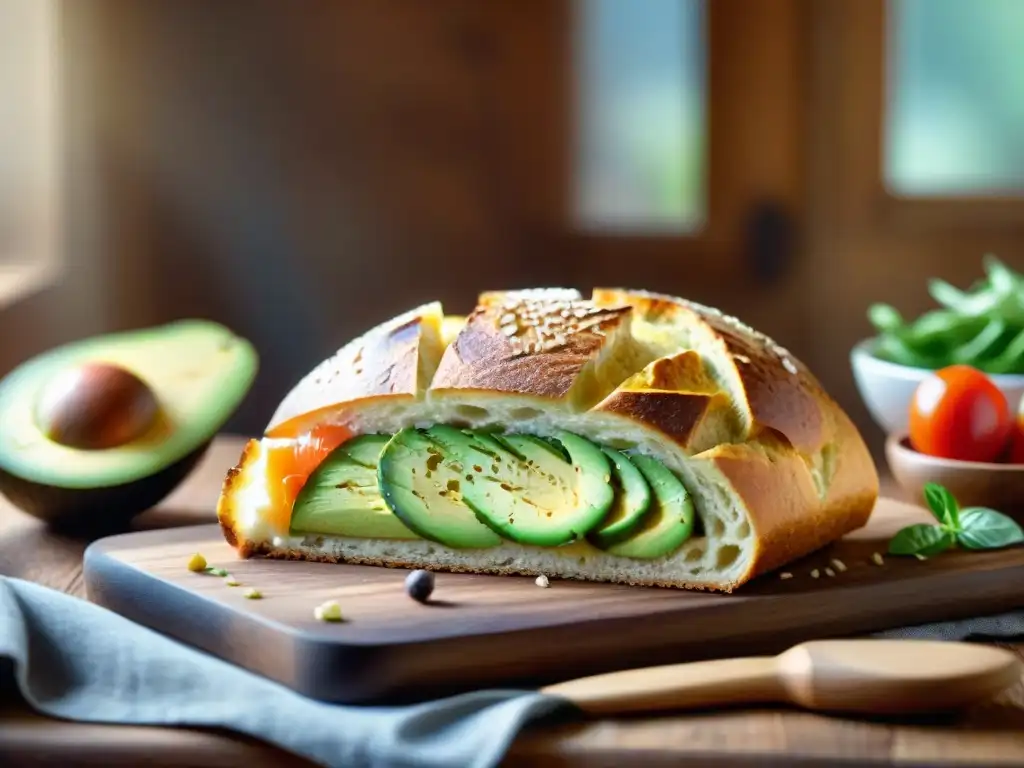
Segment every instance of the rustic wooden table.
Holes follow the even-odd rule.
[[[555,724],[529,729],[518,738],[505,761],[507,765],[591,766],[595,765],[814,766],[993,766],[1024,765],[1024,685],[1019,685],[999,699],[952,720],[894,724],[833,718],[800,712],[769,709]],[[222,732],[161,728],[87,725],[61,722],[34,714],[16,700],[0,703],[0,765],[192,766],[279,766],[308,764],[267,746]],[[81,561],[87,541],[49,533],[43,526],[0,500],[0,574],[18,577],[84,597]],[[224,470],[237,459],[242,441],[237,437],[219,437],[194,475],[158,508],[139,518],[137,527],[148,528],[210,522]],[[1024,642],[1010,647],[1024,656]]]

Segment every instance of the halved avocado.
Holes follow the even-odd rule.
[[[580,539],[606,515],[614,499],[608,458],[595,445],[571,433],[559,432],[555,436],[568,455],[570,460],[563,459],[559,451],[529,435],[502,435],[500,442],[488,436],[489,448],[502,443],[510,447],[490,454],[490,461],[473,467],[472,481],[463,485],[463,498],[482,520],[503,537],[520,543],[541,546],[559,546]],[[470,456],[474,450],[480,451],[482,436],[453,430],[439,434],[437,439],[457,456]]]
[[[296,498],[291,515],[290,527],[293,534],[318,534],[353,537],[396,539],[416,539],[420,538],[398,519],[387,506],[379,490],[377,471],[380,454],[391,438],[387,435],[363,435],[349,440],[330,453],[309,477]]]
[[[641,523],[651,504],[652,493],[644,476],[633,464],[626,455],[617,450],[605,447],[601,448],[610,460],[612,472],[612,480],[615,491],[615,499],[609,512],[600,525],[587,535],[591,543],[600,548],[606,548],[627,538]]]
[[[648,456],[635,454],[630,456],[631,463],[642,473],[652,492],[651,504],[640,523],[626,539],[605,548],[609,554],[639,559],[654,559],[670,553],[682,545],[692,535],[694,524],[694,509],[691,497],[683,484],[674,473],[658,461]]]
[[[478,519],[474,511],[463,502],[464,489],[471,484],[471,463],[486,461],[487,455],[482,452],[460,452],[450,450],[449,441],[436,440],[437,433],[449,430],[454,434],[460,431],[449,427],[436,427],[424,432],[411,428],[400,431],[391,439],[381,454],[378,469],[379,488],[388,508],[409,528],[424,538],[457,548],[487,548],[499,545],[502,539]]]
[[[114,526],[157,504],[185,478],[204,453],[214,435],[238,408],[254,381],[259,361],[251,344],[217,323],[187,320],[156,327],[89,338],[58,347],[25,362],[0,381],[0,491],[22,510],[58,525]]]

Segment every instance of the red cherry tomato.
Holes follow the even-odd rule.
[[[1005,396],[985,374],[970,366],[956,365],[939,370],[922,381],[915,392],[910,408],[910,441],[914,449],[922,453],[944,458],[985,462],[995,461],[1007,446],[1014,425]]]

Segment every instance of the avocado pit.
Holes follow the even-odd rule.
[[[63,446],[84,450],[104,450],[127,444],[145,435],[155,424],[160,412],[160,405],[151,387],[137,375],[123,367],[105,362],[92,362],[61,371],[46,384],[40,394],[36,412],[37,423],[48,439]]]

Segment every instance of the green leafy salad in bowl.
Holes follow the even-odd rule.
[[[904,319],[898,310],[888,304],[876,303],[868,309],[868,318],[879,334],[870,346],[873,357],[901,365],[932,370],[955,364],[969,365],[989,374],[1024,374],[1024,276],[1007,266],[994,256],[987,255],[982,258],[984,276],[965,292],[940,279],[929,280],[928,293],[940,306],[909,322]]]

